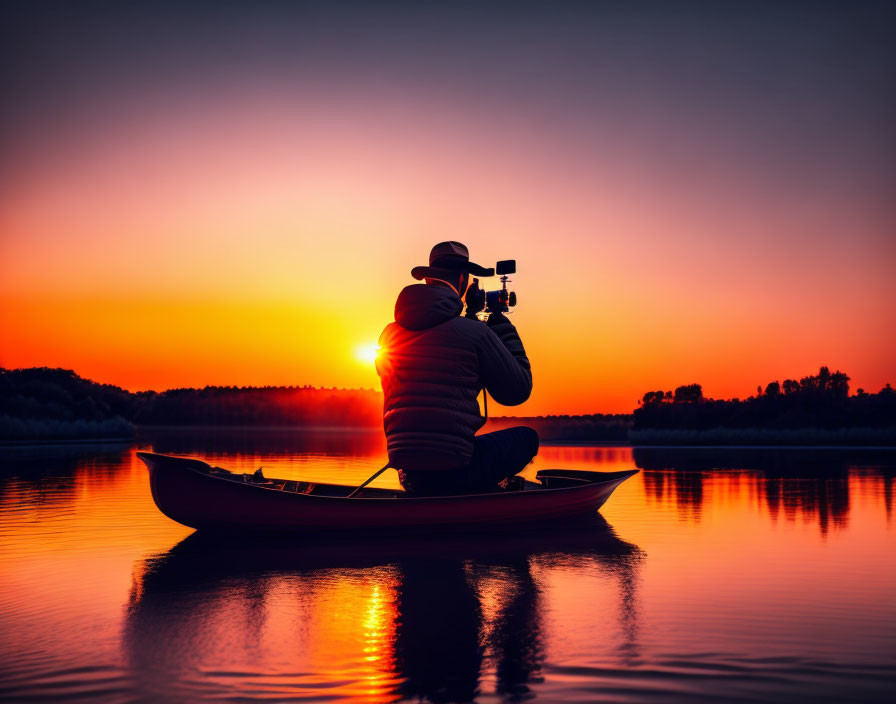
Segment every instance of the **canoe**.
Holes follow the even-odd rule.
[[[203,531],[225,532],[344,531],[428,529],[465,529],[571,519],[593,513],[605,503],[616,487],[639,470],[604,473],[576,470],[548,469],[537,472],[538,482],[527,482],[522,490],[440,497],[409,497],[399,490],[366,487],[351,498],[352,486],[268,478],[256,480],[253,475],[233,473],[198,460],[138,451],[137,455],[148,467],[152,497],[161,512],[176,522]]]

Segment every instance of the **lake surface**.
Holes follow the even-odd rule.
[[[402,701],[777,701],[883,701],[896,689],[896,533],[893,510],[896,452],[841,450],[674,450],[615,447],[544,447],[526,475],[548,466],[600,470],[643,469],[622,485],[589,526],[495,537],[440,539],[430,545],[377,544],[323,546],[313,540],[274,545],[210,542],[162,516],[151,501],[145,467],[134,455],[138,449],[198,456],[237,472],[264,466],[266,475],[357,484],[384,463],[384,444],[377,434],[234,431],[156,434],[133,444],[0,449],[0,699],[11,701]],[[387,472],[374,485],[398,486],[393,472]]]

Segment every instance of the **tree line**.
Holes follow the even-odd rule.
[[[589,414],[587,415],[554,415],[530,417],[515,417],[511,416],[489,418],[484,430],[489,432],[520,425],[532,427],[537,431],[542,441],[565,441],[569,442],[582,441],[592,442],[601,441],[626,442],[632,425],[632,414]]]
[[[264,387],[210,386],[202,388],[179,388],[161,392],[147,391],[133,393],[113,385],[101,384],[82,378],[70,370],[43,368],[9,370],[0,368],[0,441],[88,437],[126,437],[133,434],[136,425],[245,426],[297,426],[382,427],[382,395],[374,390],[318,388],[310,386]]]
[[[896,427],[896,392],[888,384],[877,393],[869,393],[862,389],[850,396],[850,376],[840,371],[831,372],[828,367],[822,366],[817,374],[804,377],[798,380],[771,381],[764,387],[758,386],[756,395],[742,400],[737,398],[722,400],[705,398],[700,384],[682,385],[672,391],[652,391],[645,393],[635,411],[631,440],[673,440],[676,436],[698,438],[695,433],[708,437],[716,436],[720,439],[750,438],[749,431],[761,439],[762,434],[771,441],[778,434],[783,439],[813,438],[849,441],[861,437],[893,441]]]
[[[249,387],[217,386],[136,392],[84,379],[70,370],[43,368],[9,370],[0,368],[0,441],[130,436],[137,425],[199,426],[342,427],[378,429],[382,427],[382,393],[373,390],[280,386]],[[700,384],[683,385],[673,390],[647,391],[632,414],[601,414],[570,416],[508,417],[490,419],[485,431],[521,424],[533,426],[544,440],[577,441],[628,441],[638,444],[896,444],[896,392],[888,385],[875,394],[860,389],[851,396],[848,375],[822,366],[817,375],[771,382],[748,399],[706,399]]]

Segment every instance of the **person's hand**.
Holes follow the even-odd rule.
[[[483,310],[485,303],[485,292],[479,288],[478,280],[474,279],[465,293],[464,298],[464,302],[466,306],[465,316],[469,318],[475,318],[477,313]]]
[[[505,323],[509,323],[509,321],[502,312],[497,311],[490,313],[490,314],[487,320],[487,326],[492,327]]]

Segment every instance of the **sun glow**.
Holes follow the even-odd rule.
[[[358,361],[367,364],[375,363],[380,350],[380,347],[375,343],[366,343],[356,347],[355,352],[355,356]]]

